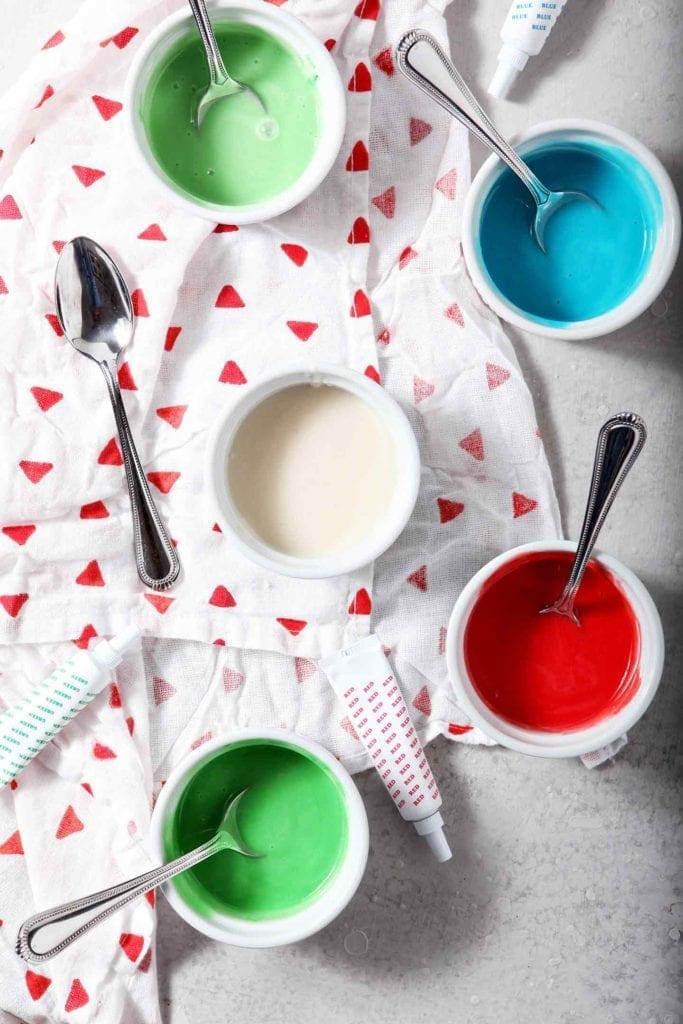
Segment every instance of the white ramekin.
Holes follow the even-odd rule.
[[[644,145],[620,129],[591,120],[581,119],[561,119],[542,123],[518,135],[512,141],[522,157],[541,143],[556,139],[592,139],[619,147],[634,157],[650,174],[659,192],[662,205],[662,222],[648,268],[635,290],[617,307],[597,317],[560,326],[552,326],[532,317],[511,302],[495,287],[482,263],[477,242],[483,204],[503,165],[495,155],[486,161],[476,175],[467,194],[464,207],[462,240],[464,256],[470,276],[483,299],[501,318],[521,329],[531,333],[570,340],[593,338],[615,331],[634,320],[652,304],[664,287],[673,269],[680,245],[681,223],[679,203],[669,175],[657,157]]]
[[[292,208],[309,196],[327,175],[337,156],[344,133],[346,117],[345,93],[336,65],[325,47],[301,21],[275,5],[258,0],[218,0],[212,6],[212,21],[240,21],[255,25],[276,36],[289,48],[312,62],[316,71],[319,102],[320,132],[315,152],[303,174],[289,188],[275,196],[258,203],[236,206],[214,204],[197,199],[182,191],[157,162],[150,149],[140,115],[141,102],[153,71],[166,51],[187,32],[198,31],[193,17],[188,8],[182,8],[164,20],[141,44],[130,67],[125,88],[125,110],[130,137],[143,165],[154,177],[158,187],[188,212],[216,222],[228,222],[240,225],[268,220]]]
[[[617,713],[588,728],[558,733],[533,730],[513,725],[497,715],[482,701],[474,688],[465,664],[463,638],[470,614],[484,583],[503,566],[522,554],[531,552],[576,551],[576,543],[568,541],[542,541],[516,547],[493,559],[472,577],[457,600],[450,619],[447,636],[446,649],[449,677],[454,689],[457,702],[483,732],[502,745],[522,753],[547,757],[571,757],[597,750],[624,734],[640,719],[653,699],[661,678],[664,658],[664,637],[659,615],[650,595],[639,579],[625,566],[610,556],[597,552],[592,555],[612,573],[629,601],[638,621],[640,632],[640,683],[629,703]]]
[[[215,425],[208,444],[205,474],[206,488],[213,501],[215,516],[224,533],[230,537],[245,556],[265,568],[284,575],[302,579],[328,578],[351,572],[368,564],[385,551],[401,533],[414,509],[420,482],[420,458],[416,439],[408,420],[394,399],[379,385],[364,375],[341,366],[319,364],[309,367],[299,366],[265,379],[243,390],[236,404],[230,407]],[[395,493],[374,533],[361,543],[335,556],[306,559],[287,555],[269,546],[255,534],[236,509],[229,491],[227,468],[230,448],[240,424],[255,407],[272,395],[299,384],[311,384],[343,388],[367,402],[382,419],[395,445],[397,473]]]
[[[335,757],[318,744],[290,731],[264,728],[237,730],[208,741],[185,758],[170,774],[157,800],[151,820],[151,848],[161,864],[165,858],[163,843],[163,824],[173,812],[182,793],[189,775],[202,760],[233,744],[251,740],[278,741],[313,756],[325,765],[340,783],[345,797],[348,832],[346,853],[334,877],[313,902],[295,914],[266,921],[254,921],[216,912],[210,917],[201,916],[185,902],[171,880],[163,886],[164,894],[175,911],[196,930],[213,939],[238,946],[262,948],[284,945],[304,939],[326,927],[346,906],[356,892],[365,871],[369,845],[368,821],[363,802],[351,777]]]

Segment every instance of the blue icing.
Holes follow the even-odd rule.
[[[596,317],[618,306],[634,291],[646,272],[662,220],[662,201],[656,185],[648,171],[633,156],[620,148],[589,139],[556,139],[526,153],[525,160],[548,188],[584,191],[599,203],[572,202],[558,209],[548,221],[545,234],[546,254],[535,244],[530,232],[534,208],[533,198],[521,181],[506,167],[494,181],[482,205],[477,246],[480,261],[492,287],[527,316],[549,326],[562,326]]]

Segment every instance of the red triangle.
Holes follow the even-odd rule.
[[[32,387],[30,390],[39,407],[43,411],[47,411],[64,398],[63,394],[60,392],[40,387]]]
[[[19,594],[7,595],[0,596],[0,603],[11,618],[16,618],[19,614],[24,605],[29,598],[28,592]]]
[[[80,585],[87,586],[103,587],[105,584],[98,562],[95,560],[91,560],[76,578],[75,582]]]
[[[372,603],[371,598],[368,592],[365,588],[361,588],[357,592],[350,604],[348,608],[348,614],[365,615],[371,614],[372,608]]]
[[[172,685],[162,678],[154,676],[153,679],[153,696],[155,704],[158,706],[175,695],[177,691]]]
[[[64,333],[58,318],[55,314],[45,313],[45,318],[51,326],[57,337],[63,337]]]
[[[87,650],[90,640],[98,635],[94,627],[90,623],[82,629],[80,636],[72,641],[76,646],[83,650]]]
[[[296,266],[300,267],[304,265],[309,255],[308,250],[302,246],[294,244],[284,243],[280,247],[285,254]]]
[[[369,152],[364,142],[360,139],[354,145],[345,165],[347,171],[357,172],[362,171],[367,171],[369,168]]]
[[[527,514],[538,507],[538,502],[534,499],[529,498],[522,494],[514,491],[512,495],[513,511],[513,517],[517,518]]]
[[[463,503],[444,498],[438,498],[437,503],[439,510],[441,524],[449,522],[461,515],[465,507]]]
[[[229,360],[224,366],[219,377],[219,382],[228,383],[235,385],[242,385],[247,383],[247,379],[244,375],[241,369],[236,362]]]
[[[396,195],[396,191],[395,186],[391,186],[383,192],[371,199],[372,204],[388,219],[393,219],[395,215]]]
[[[118,369],[118,380],[120,388],[124,390],[137,390],[137,386],[135,382],[128,362],[124,362]]]
[[[20,832],[17,830],[8,837],[0,846],[0,854],[13,855],[19,855],[24,854],[24,851],[21,839]]]
[[[371,307],[370,302],[366,294],[363,290],[360,289],[355,292],[353,303],[350,310],[350,317],[357,318],[367,316],[371,314]]]
[[[416,404],[431,396],[435,390],[435,385],[417,376],[413,376],[413,388],[414,400]]]
[[[423,714],[427,716],[431,715],[432,711],[431,699],[426,685],[421,687],[412,702],[413,707],[414,707]]]
[[[403,269],[409,262],[418,256],[418,252],[408,245],[400,254],[398,263],[399,269]]]
[[[178,429],[181,425],[186,411],[187,411],[188,405],[181,405],[177,406],[161,407],[156,410],[156,415],[171,425],[174,429]]]
[[[214,523],[212,530],[214,532],[222,533],[221,527],[220,527],[218,523]]]
[[[365,63],[359,62],[356,67],[352,76],[348,83],[347,87],[348,91],[360,93],[370,91],[372,86],[372,81],[370,71]]]
[[[376,21],[380,11],[380,0],[360,0],[354,11],[354,13],[358,18]]]
[[[72,168],[82,185],[87,188],[91,186],[105,175],[105,171],[81,165],[72,165]]]
[[[68,805],[62,817],[55,834],[56,839],[60,840],[72,834],[83,830],[84,826],[71,805]]]
[[[83,1006],[89,1002],[89,996],[79,979],[74,979],[71,986],[64,1008],[66,1012],[70,1012]]]
[[[381,385],[381,378],[379,372],[377,368],[370,363],[364,370],[364,375],[376,383]]]
[[[143,973],[147,973],[150,967],[152,958],[152,949],[150,945],[147,950],[145,954],[139,964],[137,969]],[[149,893],[145,896],[154,895],[153,891]]]
[[[313,322],[293,321],[287,321],[287,326],[297,338],[303,342],[308,341],[312,335],[318,328],[318,324]]]
[[[212,232],[217,234],[224,233],[230,233],[235,232],[239,230],[238,226],[233,224],[228,224],[220,223],[216,225],[216,226]]]
[[[215,308],[243,308],[245,304],[233,285],[226,284],[221,289],[215,302]]]
[[[91,785],[87,782],[84,782],[80,783],[81,787],[92,796],[94,795],[93,792]]]
[[[373,59],[373,63],[384,73],[391,78],[395,71],[391,47],[388,46],[377,53]]]
[[[427,565],[422,565],[414,572],[407,577],[407,581],[418,589],[424,592],[427,590]]]
[[[228,667],[223,669],[223,682],[224,692],[227,693],[235,692],[244,684],[244,675],[238,671]]]
[[[0,220],[7,219],[21,219],[22,215],[17,204],[12,195],[7,194],[0,202]]]
[[[25,982],[31,997],[35,1002],[41,997],[52,983],[51,979],[45,976],[35,973],[28,969],[25,974]]]
[[[117,34],[106,39],[101,42],[99,46],[103,47],[113,42],[118,49],[124,49],[139,31],[136,27],[126,27]]]
[[[170,326],[167,330],[164,346],[164,351],[170,352],[173,348],[176,340],[183,328],[179,326]]]
[[[93,95],[91,98],[104,121],[109,120],[122,110],[122,104],[121,102],[106,98],[99,95]]]
[[[448,733],[455,736],[460,735],[466,734],[467,732],[472,731],[472,725],[467,725],[455,723],[448,723]]]
[[[138,239],[145,240],[150,240],[165,241],[167,238],[160,227],[157,223],[151,223],[145,230],[138,234]]]
[[[330,52],[331,52],[336,44],[336,39],[328,38],[324,43],[325,48]]]
[[[102,501],[95,501],[95,502],[84,504],[80,510],[80,519],[100,519],[109,517],[109,512],[105,505]]]
[[[144,294],[141,288],[138,288],[133,291],[131,295],[131,301],[134,315],[137,317],[149,317],[149,311]]]
[[[358,734],[355,729],[347,715],[340,721],[340,725],[343,730],[346,731],[351,738],[355,740],[359,740]]]
[[[391,334],[389,328],[384,328],[380,333],[377,338],[378,342],[384,345],[388,345],[391,339]]]
[[[9,291],[2,277],[0,277],[0,295],[5,295],[9,293]]]
[[[348,244],[362,244],[369,243],[370,239],[370,228],[364,217],[358,217],[354,222],[352,228],[347,237]]]
[[[44,102],[50,98],[54,95],[54,90],[52,86],[48,84],[45,88],[41,98],[37,104],[35,105],[34,109],[40,108],[44,103]]]
[[[483,461],[485,457],[485,453],[482,435],[480,429],[476,428],[463,438],[459,443],[460,447],[478,461]]]
[[[58,30],[48,39],[41,49],[46,50],[54,47],[60,44],[64,41],[65,37],[62,31]]]
[[[505,368],[495,364],[486,363],[486,373],[489,390],[493,390],[507,381],[510,377],[510,372]]]
[[[411,117],[409,123],[409,133],[411,146],[415,146],[432,132],[432,125],[418,118]]]
[[[168,609],[175,600],[175,598],[153,593],[144,593],[143,596],[160,614],[165,614]]]
[[[41,462],[26,460],[21,460],[19,464],[20,467],[29,481],[35,484],[39,483],[54,467],[52,463],[46,462]]]
[[[56,240],[52,242],[53,247],[58,254],[60,254],[66,243],[65,241],[61,240]]]
[[[225,586],[219,585],[214,590],[208,602],[210,604],[219,608],[228,608],[236,606],[236,601],[230,592]]]
[[[300,657],[295,657],[295,670],[297,681],[300,684],[316,673],[317,667],[315,663],[309,659]]]
[[[456,196],[457,174],[456,168],[452,168],[437,180],[434,187],[441,192],[448,200],[455,200]]]
[[[140,935],[129,933],[121,933],[119,940],[119,945],[125,954],[131,962],[135,962],[139,957],[144,945],[144,938]]]
[[[155,890],[152,889],[145,893],[144,897],[151,907],[154,908],[155,904]]]
[[[96,759],[104,760],[111,759],[115,759],[117,756],[113,750],[106,745],[96,742],[93,747],[92,753]]]
[[[147,474],[147,478],[162,494],[168,494],[181,475],[181,472],[169,471],[155,471]]]
[[[123,459],[116,439],[112,438],[105,446],[100,453],[97,460],[98,464],[105,465],[119,466],[123,465]]]
[[[444,312],[444,316],[459,326],[464,328],[465,324],[464,318],[458,304],[453,302]]]
[[[298,636],[307,625],[307,620],[299,620],[287,618],[277,618],[276,621],[286,629],[292,636]]]
[[[110,690],[109,705],[112,708],[121,708],[122,704],[121,695],[117,685],[113,683]]]
[[[33,534],[36,529],[36,525],[21,525],[19,526],[8,526],[2,528],[2,533],[18,545],[23,546]]]

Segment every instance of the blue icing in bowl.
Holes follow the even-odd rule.
[[[576,201],[559,208],[547,222],[544,254],[531,236],[534,199],[516,175],[506,168],[495,178],[482,204],[477,245],[479,261],[492,287],[525,316],[552,327],[560,327],[595,318],[615,309],[634,292],[646,273],[656,243],[663,216],[661,195],[652,177],[637,159],[621,148],[591,139],[555,139],[533,148],[524,154],[525,161],[550,189],[583,191],[595,199],[597,204]]]

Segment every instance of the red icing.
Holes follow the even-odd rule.
[[[479,697],[495,714],[515,725],[547,732],[572,731],[593,725],[621,710],[632,699],[639,686],[640,633],[635,613],[617,581],[605,567],[596,561],[589,562],[575,605],[581,626],[558,614],[539,615],[539,609],[553,602],[564,588],[573,556],[572,552],[529,552],[504,565],[485,583],[470,614],[464,634],[464,654],[468,674]]]

